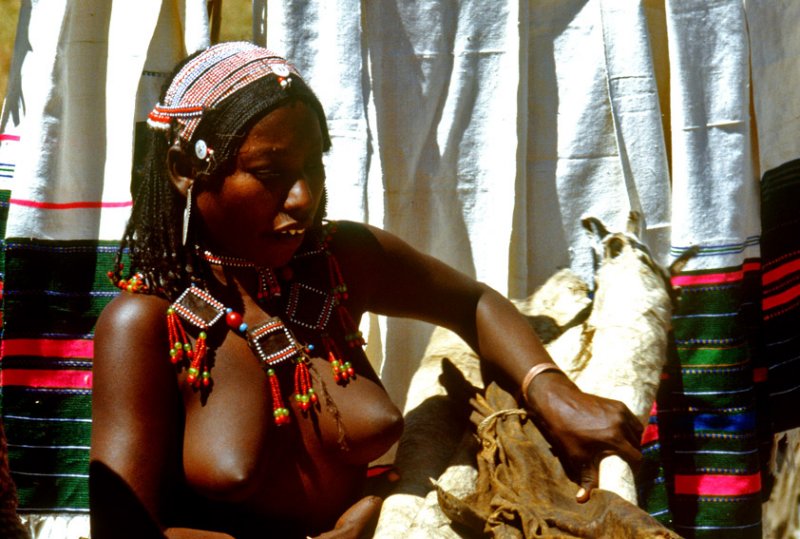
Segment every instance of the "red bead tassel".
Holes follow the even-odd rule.
[[[271,297],[276,297],[281,295],[280,285],[271,269],[267,268],[258,269],[258,273],[259,287],[257,295],[257,299],[267,299]]]
[[[168,337],[170,345],[170,359],[173,364],[179,363],[186,355],[190,360],[190,365],[188,370],[187,382],[196,387],[208,387],[211,382],[210,374],[206,360],[207,354],[206,333],[201,331],[198,336],[193,350],[188,337],[175,310],[171,306],[167,311]]]
[[[276,425],[281,426],[289,423],[290,421],[289,410],[284,405],[278,379],[274,369],[270,368],[267,371],[268,381],[270,388],[273,406],[273,415]]]
[[[335,231],[335,226],[332,225],[328,227],[326,236],[321,243],[326,252],[328,264],[329,278],[332,293],[335,299],[336,307],[342,328],[345,332],[345,340],[350,348],[364,345],[365,341],[362,333],[358,328],[343,303],[349,296],[347,286],[342,275],[340,267],[337,260],[329,250],[329,244]]]
[[[296,362],[294,382],[295,382],[295,393],[294,398],[303,412],[307,411],[318,402],[318,398],[311,384],[311,380],[308,365],[308,360],[304,357],[299,357]]]
[[[336,231],[335,223],[330,223],[325,230],[325,236],[321,242],[321,247],[325,252],[328,263],[329,279],[332,293],[338,302],[348,299],[348,294],[347,287],[343,278],[340,268],[336,259],[330,251],[330,243]]]
[[[167,311],[168,336],[170,345],[170,359],[173,364],[179,363],[183,358],[185,353],[192,349],[188,338],[177,314],[171,306]]]
[[[345,341],[350,348],[360,347],[366,344],[362,333],[358,328],[355,322],[344,305],[338,304],[337,306],[337,310],[342,328],[345,332]]]
[[[201,330],[196,341],[194,350],[189,350],[188,355],[191,361],[188,371],[187,381],[195,387],[199,387],[202,383],[202,387],[208,387],[211,381],[210,374],[206,360],[207,354],[206,333]]]
[[[322,335],[322,341],[327,353],[328,359],[332,369],[333,377],[336,382],[345,382],[349,379],[355,376],[355,372],[350,362],[342,359],[343,357],[338,347],[333,339],[327,335]]]
[[[333,222],[328,222],[324,229],[325,234],[322,240],[322,246],[327,249],[336,231],[337,226],[337,222],[331,221]]]
[[[349,298],[347,286],[342,276],[340,267],[335,257],[327,250],[327,255],[329,275],[329,280],[331,287],[331,292],[337,301],[338,302],[345,301]]]

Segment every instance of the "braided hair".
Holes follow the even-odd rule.
[[[246,83],[219,101],[203,107],[196,122],[189,131],[179,116],[168,118],[168,129],[148,129],[142,166],[134,165],[134,177],[141,176],[132,186],[134,204],[116,256],[114,268],[108,275],[117,286],[137,291],[157,294],[172,301],[191,284],[202,284],[208,276],[208,265],[197,253],[203,239],[197,234],[199,214],[193,213],[185,244],[181,225],[187,200],[172,182],[167,155],[176,146],[189,160],[194,178],[192,198],[198,191],[217,189],[234,168],[239,149],[252,127],[273,110],[294,101],[302,101],[317,115],[323,138],[323,151],[327,151],[331,144],[323,108],[315,94],[294,70],[289,85],[265,63],[255,79]],[[203,55],[212,56],[214,47],[235,46],[247,52],[270,53],[269,59],[278,58],[272,53],[248,43],[219,44],[192,55],[179,63],[162,91],[160,104],[166,99],[193,61],[195,70],[204,69],[195,79],[202,82],[209,65],[225,68],[226,57],[203,61]],[[214,151],[210,157],[193,150],[200,140]],[[315,219],[316,224],[321,223],[325,210],[325,192]],[[127,251],[130,262],[124,278],[122,260]],[[251,61],[247,66],[253,70]]]

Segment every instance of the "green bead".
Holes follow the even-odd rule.
[[[175,357],[177,354],[177,350],[173,349],[170,349],[169,353],[171,357]]]
[[[183,344],[179,341],[174,344],[174,348],[177,350],[179,350],[183,348]]]
[[[188,374],[196,376],[198,373],[199,372],[197,368],[192,367],[188,369]]]
[[[191,345],[188,343],[187,343],[183,345],[183,347],[184,351],[188,352],[191,351]]]
[[[311,395],[315,393],[314,389],[313,388],[309,388],[307,392],[308,395]]]
[[[303,403],[308,403],[309,401],[310,400],[308,395],[302,395],[300,401]]]
[[[267,375],[270,376],[275,376],[275,372],[274,369],[270,368],[267,371]]]
[[[199,334],[198,338],[201,339],[206,339],[207,337],[206,333],[203,331],[202,330]]]

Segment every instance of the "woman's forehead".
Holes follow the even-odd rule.
[[[278,107],[261,118],[249,131],[239,150],[240,157],[245,157],[252,153],[279,155],[300,151],[322,151],[322,132],[317,116],[311,108],[301,101],[297,100]]]

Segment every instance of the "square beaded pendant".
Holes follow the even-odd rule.
[[[335,305],[335,299],[332,295],[302,283],[294,283],[291,287],[289,298],[286,308],[286,314],[290,322],[307,328],[319,331],[324,330],[328,324]]]
[[[254,353],[267,368],[302,354],[303,349],[297,342],[292,334],[279,317],[271,317],[265,322],[247,330],[247,340],[251,349]]]
[[[184,291],[172,305],[172,307],[177,314],[186,321],[203,330],[207,329],[219,320],[225,313],[225,306],[220,302],[214,298],[206,291],[195,286],[191,286]]]

